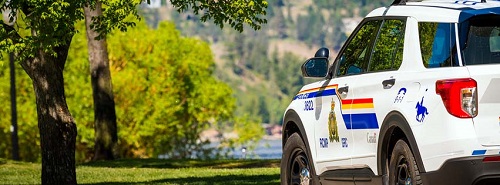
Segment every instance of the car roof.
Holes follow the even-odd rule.
[[[475,15],[486,14],[495,14],[500,15],[500,0],[490,0],[485,3],[481,3],[480,1],[468,1],[446,0],[426,0],[419,2],[407,2],[406,5],[395,5],[387,7],[382,7],[374,10],[365,17],[394,16],[406,16],[415,18],[420,22],[451,22],[449,23],[461,22]]]

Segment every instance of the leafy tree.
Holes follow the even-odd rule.
[[[259,17],[266,14],[266,9],[268,4],[266,0],[240,0],[224,1],[202,0],[170,0],[173,6],[177,8],[178,11],[185,11],[191,8],[195,14],[203,13],[200,20],[204,22],[211,19],[213,20],[215,24],[223,28],[225,22],[238,31],[242,33],[244,24],[248,24],[252,28],[256,30],[260,29],[262,24],[267,22],[266,18]]]
[[[126,33],[121,33],[109,38],[110,52],[111,72],[113,73],[116,99],[118,104],[117,113],[120,126],[119,153],[126,157],[149,157],[153,155],[167,154],[170,158],[187,158],[201,154],[203,143],[199,143],[199,135],[205,128],[215,125],[216,121],[230,119],[234,108],[234,100],[231,88],[211,76],[215,68],[211,51],[206,43],[196,39],[182,38],[172,23],[160,23],[157,30],[153,30],[140,23],[137,27]],[[136,35],[142,35],[141,39],[137,39]]]
[[[39,126],[42,155],[42,184],[76,184],[75,157],[75,145],[77,133],[76,123],[68,108],[65,95],[63,72],[72,38],[76,31],[74,26],[77,21],[85,19],[82,10],[89,2],[84,0],[72,1],[40,0],[33,0],[29,1],[3,1],[0,5],[0,9],[18,10],[10,14],[11,18],[17,17],[25,20],[25,25],[10,26],[4,23],[0,23],[0,50],[16,53],[18,60],[25,71],[30,77],[33,82],[37,106],[38,128]],[[265,19],[259,18],[259,14],[265,14],[266,1],[252,1],[240,0],[227,3],[221,1],[171,0],[172,4],[182,10],[192,7],[195,11],[207,10],[202,17],[202,21],[213,19],[215,23],[221,26],[226,22],[239,31],[243,31],[243,24],[248,24],[254,29],[260,28],[260,23],[266,23]],[[108,14],[93,20],[96,24],[95,30],[103,35],[115,28],[125,31],[127,27],[134,24],[123,20],[129,13],[136,14],[134,7],[141,1],[116,1],[107,1]],[[23,35],[20,30],[29,30],[29,34]]]

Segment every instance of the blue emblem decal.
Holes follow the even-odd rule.
[[[348,142],[347,138],[341,138],[342,143],[342,147],[345,148],[349,147],[348,146]]]
[[[416,107],[415,107],[417,111],[416,118],[417,121],[419,122],[423,122],[425,118],[425,116],[429,114],[427,108],[423,105],[424,101],[424,97],[423,96],[420,102],[417,102]],[[426,90],[427,92],[427,89]]]
[[[398,92],[398,93],[394,101],[394,103],[401,103],[404,98],[405,94],[406,94],[407,90],[406,88],[401,88]]]

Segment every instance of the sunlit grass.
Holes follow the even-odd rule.
[[[279,184],[279,160],[211,160],[207,161],[197,160],[171,160],[149,159],[125,159],[121,160],[93,162],[77,165],[77,179],[79,184],[198,184],[202,185],[207,184],[270,184]],[[27,163],[8,161],[0,162],[0,184],[40,184],[41,164],[37,163]]]

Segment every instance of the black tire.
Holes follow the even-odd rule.
[[[395,145],[390,159],[389,166],[389,185],[421,185],[422,181],[420,175],[416,162],[411,150],[408,145],[404,140],[398,140]]]
[[[307,149],[304,143],[298,133],[294,133],[288,138],[286,142],[283,150],[283,154],[281,162],[281,177],[280,175],[282,185],[306,185],[313,184],[311,176],[313,171],[312,171],[310,163],[310,157],[308,156]],[[307,170],[307,179],[305,176],[304,169]]]

